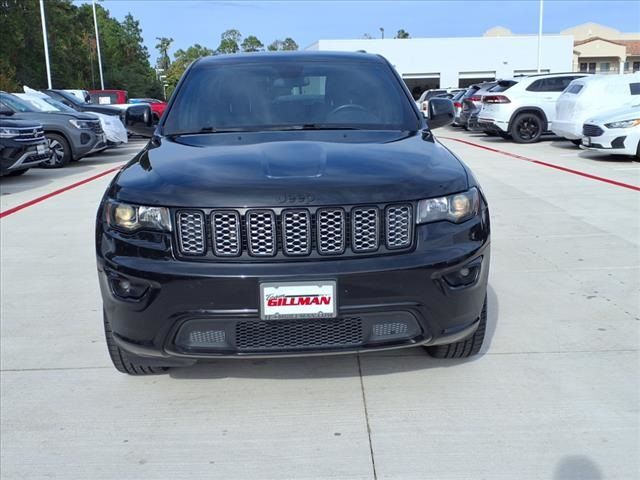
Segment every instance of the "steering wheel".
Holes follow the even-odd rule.
[[[363,106],[355,104],[346,104],[339,106],[332,110],[329,114],[330,116],[332,115],[339,114],[344,112],[348,112],[350,110],[358,112],[363,112],[368,113],[368,112]]]

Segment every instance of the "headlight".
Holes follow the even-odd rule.
[[[12,128],[4,127],[0,127],[0,138],[14,138],[20,135],[20,134],[19,130]]]
[[[171,231],[171,225],[169,212],[167,208],[132,205],[120,202],[108,202],[105,210],[106,220],[109,226],[118,229],[131,232],[137,230],[144,229],[166,231]]]
[[[638,119],[632,119],[621,121],[614,122],[604,125],[608,128],[629,128],[638,125],[640,125],[640,118],[636,118]]]
[[[79,120],[71,119],[73,120],[69,120],[70,124],[79,129],[91,129],[91,122],[83,120]]]
[[[448,196],[422,200],[418,202],[416,223],[420,224],[441,221],[445,220],[450,222],[459,223],[469,219],[478,214],[479,208],[479,191],[474,187],[465,192],[455,194]]]

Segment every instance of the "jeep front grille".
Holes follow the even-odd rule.
[[[242,245],[241,240],[240,217],[237,211],[216,211],[211,213],[211,223],[213,235],[213,246],[214,254],[218,256],[236,256],[240,254]]]
[[[176,222],[178,253],[187,256],[197,256],[231,260],[239,257],[273,259],[271,258],[357,256],[388,253],[410,249],[413,245],[414,229],[413,208],[411,204],[393,204],[349,207],[298,208],[294,209],[230,209],[180,210],[176,212]]]
[[[386,240],[387,248],[394,249],[398,249],[405,248],[412,243],[413,218],[412,217],[411,207],[407,205],[394,206],[387,206],[385,213],[386,217],[386,230],[387,228]]]
[[[204,226],[204,214],[199,211],[179,211],[177,215],[178,231],[178,240],[181,253],[188,255],[201,255],[205,253],[206,247],[206,236]]]

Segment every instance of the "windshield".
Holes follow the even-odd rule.
[[[416,130],[420,128],[418,118],[400,84],[387,65],[367,62],[332,62],[311,60],[295,62],[279,59],[267,62],[209,65],[194,68],[185,79],[166,118],[163,131],[168,135],[226,130],[241,131],[281,130],[301,128],[320,129]]]
[[[29,103],[15,96],[9,94],[1,93],[0,96],[0,102],[15,112],[34,112],[39,111]]]

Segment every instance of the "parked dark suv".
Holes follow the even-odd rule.
[[[429,119],[423,118],[399,76],[383,57],[361,53],[304,52],[219,56],[198,60],[186,71],[150,143],[111,181],[97,213],[96,248],[107,344],[116,369],[131,374],[147,374],[209,358],[281,356],[369,351],[423,345],[433,357],[465,357],[478,353],[485,333],[487,276],[489,271],[489,216],[486,199],[469,169],[434,137],[431,130],[454,120],[451,100],[434,98],[429,103]]]
[[[47,160],[51,155],[48,142],[41,124],[33,122],[11,120],[10,117],[14,112],[0,105],[0,176],[16,176],[24,174],[29,168],[37,166]]]

